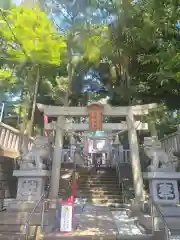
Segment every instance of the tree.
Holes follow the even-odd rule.
[[[54,29],[51,21],[49,20],[47,15],[38,8],[30,9],[20,6],[22,7],[14,7],[8,11],[1,11],[1,26],[0,33],[6,42],[6,46],[8,58],[16,63],[15,73],[18,75],[18,70],[20,71],[20,75],[18,79],[15,84],[15,88],[19,87],[21,93],[20,94],[22,98],[22,102],[28,102],[28,107],[27,112],[31,112],[29,122],[29,134],[31,134],[32,124],[34,117],[36,102],[38,91],[39,86],[44,81],[43,72],[45,68],[54,68],[54,66],[60,66],[64,57],[66,53],[66,45],[65,40],[63,35],[56,33]]]
[[[0,4],[0,8],[5,9],[9,9],[11,6],[12,5],[12,1],[10,0],[1,0]]]
[[[180,50],[179,39],[179,28],[177,24],[179,17],[179,9],[177,1],[168,2],[149,0],[151,1],[140,1],[136,2],[132,1],[113,1],[114,7],[105,1],[100,2],[98,7],[108,12],[107,16],[113,16],[114,20],[111,24],[105,25],[106,31],[102,33],[103,24],[96,24],[93,32],[93,25],[89,23],[87,34],[81,31],[81,44],[84,38],[84,45],[89,46],[84,48],[85,54],[87,51],[87,56],[92,56],[92,54],[97,57],[95,65],[96,71],[100,71],[101,76],[101,80],[107,87],[112,99],[111,103],[123,105],[141,103],[148,103],[154,101],[159,103],[163,102],[172,108],[178,108],[179,86],[179,54]],[[98,59],[99,64],[96,63]]]

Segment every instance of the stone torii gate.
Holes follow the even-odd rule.
[[[127,126],[129,143],[130,149],[131,161],[133,174],[134,186],[136,201],[141,201],[143,198],[143,185],[141,169],[140,162],[138,142],[136,130],[137,125],[134,116],[148,115],[150,109],[156,108],[156,104],[138,105],[134,106],[120,107],[112,107],[108,105],[102,105],[98,103],[91,104],[97,107],[99,104],[99,109],[101,109],[101,113],[100,118],[102,123],[102,116],[117,117],[126,117],[126,122]],[[50,117],[57,117],[56,129],[55,146],[53,157],[52,169],[51,180],[51,191],[50,189],[52,199],[56,199],[58,196],[59,185],[62,153],[64,131],[66,128],[66,124],[65,117],[75,117],[90,116],[88,117],[96,116],[97,112],[95,109],[94,113],[90,115],[89,112],[89,106],[85,107],[66,107],[45,105],[41,104],[37,104],[39,110],[45,114]],[[98,121],[100,121],[98,118],[97,120],[97,124],[101,124]]]

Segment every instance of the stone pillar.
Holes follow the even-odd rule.
[[[135,199],[137,203],[143,200],[143,191],[144,193],[143,186],[143,180],[142,176],[140,160],[138,143],[137,134],[136,130],[135,125],[134,117],[131,109],[130,109],[126,118],[128,130],[128,135],[130,151],[131,160],[133,176],[134,186],[135,195]]]
[[[158,136],[157,132],[156,125],[153,119],[153,116],[148,116],[148,126],[151,137],[157,137]]]
[[[50,196],[53,200],[54,199],[58,198],[59,187],[60,175],[61,163],[62,157],[63,141],[64,131],[65,121],[65,117],[63,116],[59,116],[57,119],[56,132],[55,145],[53,157],[52,169],[51,178],[51,183]]]

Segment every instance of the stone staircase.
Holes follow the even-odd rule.
[[[36,203],[28,201],[26,202],[18,201],[14,200],[14,204],[12,200],[8,207],[6,211],[0,212],[0,239],[3,240],[25,240],[26,234],[25,225],[26,227],[26,222],[28,219]],[[36,209],[32,216],[31,220],[29,221],[28,232],[28,240],[35,240],[38,229],[41,224],[41,217],[42,205],[39,205]],[[48,204],[45,204],[44,226],[46,227],[51,225],[55,218],[55,211],[54,209],[50,209],[48,208]]]
[[[77,183],[77,198],[81,198],[86,199],[88,203],[99,204],[103,204],[109,206],[113,206],[120,207],[122,203],[122,199],[120,189],[118,184],[118,180],[115,169],[107,168],[100,168],[97,173],[95,169],[88,170],[86,169],[82,169],[78,171],[79,177]]]
[[[64,166],[62,167],[64,168],[61,168],[60,176],[59,191],[59,198],[62,199],[67,199],[67,197],[71,195],[72,191],[71,185],[72,181],[73,166],[71,165],[66,166],[68,165]]]
[[[46,204],[44,219],[44,231],[41,235],[41,239],[37,237],[38,228],[41,224],[41,206],[38,207],[32,217],[29,230],[29,240],[58,240],[69,238],[76,240],[92,240],[108,240],[112,239],[127,240],[133,240],[137,239],[142,240],[179,240],[180,238],[177,232],[169,239],[165,238],[163,231],[157,231],[152,235],[152,220],[150,215],[149,208],[145,207],[133,215],[130,210],[129,205],[125,205],[122,195],[122,190],[119,186],[118,179],[115,169],[107,168],[101,168],[97,173],[95,169],[79,168],[76,170],[78,175],[77,186],[77,198],[86,199],[86,201],[83,206],[80,205],[75,207],[75,216],[76,228],[72,235],[64,235],[58,231],[59,225],[59,219],[56,218],[56,209],[51,209]],[[16,201],[6,212],[0,212],[0,240],[25,240],[25,234],[24,230],[25,224],[33,208],[33,205],[29,203],[24,204]],[[65,164],[61,170],[61,177],[59,195],[60,198],[67,198],[71,193],[71,185],[73,165],[69,165]],[[122,165],[120,173],[120,179],[124,182],[125,188],[130,190],[130,196],[132,193],[131,165]],[[177,221],[176,229],[178,229],[180,225],[180,221]]]
[[[166,205],[160,207],[159,205],[159,209],[163,217],[167,224],[171,234],[170,239],[173,240],[180,240],[180,226],[180,207],[176,207],[176,208]],[[152,222],[151,211],[149,203],[148,202],[141,206],[141,208],[140,211],[136,212],[137,220],[137,224],[141,230],[141,226],[146,233],[151,233],[152,231]],[[154,221],[157,231],[158,233],[158,231],[162,233],[165,231],[165,227],[162,219],[160,216],[159,212],[155,209],[154,210]]]

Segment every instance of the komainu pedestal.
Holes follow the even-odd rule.
[[[25,200],[32,201],[39,200],[45,188],[45,186],[47,183],[47,179],[50,175],[49,171],[45,170],[38,169],[36,170],[22,170],[24,171],[18,170],[14,171],[13,175],[17,177],[18,179],[17,195],[16,199],[19,200]]]
[[[48,178],[50,175],[50,171],[47,170],[48,163],[52,162],[51,161],[51,147],[49,143],[48,138],[44,137],[37,137],[34,141],[31,149],[28,153],[23,156],[22,155],[22,160],[20,164],[20,170],[16,170],[13,172],[13,176],[16,176],[18,179],[17,195],[16,199],[18,200],[27,201],[34,201],[39,200],[45,188],[46,183],[47,185]]]
[[[180,207],[178,207],[179,203],[179,198],[178,182],[176,181],[180,179],[180,172],[176,172],[177,161],[175,157],[168,154],[161,148],[161,143],[157,139],[153,138],[146,138],[144,144],[144,149],[147,156],[151,159],[151,163],[147,169],[148,171],[143,173],[143,178],[149,181],[149,186],[151,198],[154,203],[161,213],[169,228],[173,231],[179,230],[180,222]],[[157,209],[153,206],[154,226],[156,230],[164,228],[160,215]]]
[[[41,198],[45,190],[45,185],[48,184],[48,180],[50,173],[47,166],[51,164],[51,146],[49,143],[47,138],[43,137],[39,137],[35,138],[34,142],[30,151],[25,153],[22,157],[20,164],[20,169],[13,172],[13,175],[17,177],[18,182],[17,193],[16,199],[6,199],[4,206],[6,207],[6,211],[3,212],[1,218],[1,225],[5,225],[3,227],[8,234],[9,238],[4,237],[3,239],[10,239],[10,237],[14,239],[25,239],[25,235],[27,234],[29,239],[35,239],[37,226],[43,224],[44,228],[51,229],[48,231],[52,231],[52,223],[54,222],[56,211],[46,212],[48,208],[49,202],[42,199],[44,201],[39,201]],[[12,229],[18,229],[15,232],[15,237],[13,238],[13,234]],[[44,209],[43,222],[41,217],[43,209]],[[3,230],[4,235],[4,229]]]

